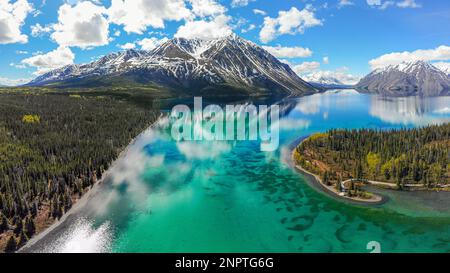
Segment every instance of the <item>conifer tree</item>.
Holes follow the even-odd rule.
[[[14,236],[11,236],[8,240],[5,248],[5,252],[8,253],[12,253],[16,251],[17,249],[17,244],[15,239]]]
[[[20,248],[25,245],[28,240],[26,234],[25,236],[24,232],[22,232],[19,237],[17,244],[17,248]]]
[[[7,220],[6,216],[4,216],[0,211],[0,233],[2,233],[8,230],[9,229],[8,224],[8,220]]]

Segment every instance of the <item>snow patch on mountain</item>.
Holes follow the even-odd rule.
[[[434,66],[442,71],[450,77],[450,62],[435,62],[437,63],[433,63],[433,67]]]

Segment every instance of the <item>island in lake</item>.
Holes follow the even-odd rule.
[[[384,188],[400,190],[449,190],[450,180],[450,162],[449,158],[450,144],[450,123],[442,125],[429,126],[425,128],[393,130],[385,131],[364,129],[358,130],[331,130],[326,133],[314,134],[300,143],[293,152],[293,158],[297,168],[302,172],[312,176],[327,190],[339,196],[362,202],[380,202],[382,198],[365,190],[364,185],[371,185]]]

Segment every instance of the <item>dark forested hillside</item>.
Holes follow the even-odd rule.
[[[77,94],[46,93],[36,92],[0,92],[0,248],[6,247],[6,251],[12,251],[24,244],[33,234],[42,230],[66,212],[79,197],[100,178],[102,174],[117,157],[122,149],[136,136],[158,118],[157,112],[124,99],[93,95],[85,96]]]
[[[437,188],[445,184],[450,184],[450,123],[439,126],[432,126],[418,129],[382,131],[370,130],[332,130],[327,133],[314,135],[298,146],[295,154],[297,163],[306,169],[320,175],[325,178],[327,184],[354,178],[393,183],[400,188],[413,184],[428,188]]]

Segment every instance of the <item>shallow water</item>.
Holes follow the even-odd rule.
[[[286,161],[290,154],[289,145],[300,137],[332,128],[372,128],[381,129],[422,126],[450,121],[450,97],[430,98],[385,98],[360,94],[352,90],[343,90],[289,100],[282,103],[285,112],[281,124],[281,148],[273,153],[262,153],[258,142],[195,142],[175,143],[168,133],[167,122],[162,119],[158,126],[145,132],[129,149],[125,157],[112,168],[107,180],[87,202],[61,225],[35,244],[30,250],[38,252],[179,252],[369,252],[366,247],[369,241],[379,241],[383,252],[450,252],[450,195],[443,193],[411,193],[383,192],[390,199],[386,204],[376,207],[359,206],[337,200],[312,188],[298,173],[291,169]]]

